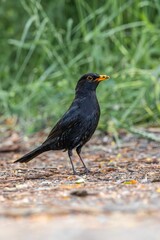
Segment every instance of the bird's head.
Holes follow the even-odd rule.
[[[106,75],[100,75],[96,73],[89,73],[82,75],[78,82],[76,87],[76,91],[83,91],[87,90],[88,91],[95,91],[99,83],[102,81],[109,79],[110,77]]]

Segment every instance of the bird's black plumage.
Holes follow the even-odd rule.
[[[75,91],[75,97],[69,109],[68,110],[57,123],[51,131],[46,140],[39,147],[20,158],[15,162],[27,162],[31,160],[40,154],[46,151],[53,150],[67,150],[72,166],[74,174],[76,173],[73,165],[72,158],[72,151],[75,147],[79,157],[85,168],[85,171],[88,172],[88,170],[83,161],[80,154],[82,146],[90,139],[94,132],[98,124],[99,119],[100,115],[100,109],[96,95],[96,89],[100,81],[110,78],[106,75],[101,75],[93,73],[89,73],[82,76],[78,82]]]

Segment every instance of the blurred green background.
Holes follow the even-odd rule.
[[[101,107],[101,119],[98,128],[104,131],[114,131],[122,127],[128,128],[139,125],[147,126],[160,124],[160,4],[160,0],[100,0],[85,1],[81,0],[61,0],[57,1],[49,0],[21,0],[17,1],[7,0],[1,0],[0,15],[0,44],[1,48],[0,61],[0,123],[14,119],[16,128],[29,133],[43,129],[47,126],[52,127],[58,119],[69,106],[74,94],[75,85],[80,76],[87,72],[94,72],[111,75],[111,79],[100,84],[97,92]]]

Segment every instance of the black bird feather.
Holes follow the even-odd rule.
[[[96,89],[100,81],[110,78],[106,75],[101,75],[93,73],[89,73],[82,76],[78,82],[75,91],[75,98],[72,103],[68,110],[57,123],[54,127],[49,134],[47,138],[43,143],[43,144],[14,162],[27,162],[31,160],[40,154],[46,151],[53,150],[67,150],[71,163],[74,175],[76,172],[72,160],[72,149],[76,148],[77,153],[85,169],[86,173],[88,173],[88,170],[83,161],[80,154],[82,146],[90,139],[94,132],[98,124],[99,119],[100,115],[100,109],[96,95]]]

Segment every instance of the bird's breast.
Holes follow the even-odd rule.
[[[80,113],[85,117],[87,118],[89,116],[93,116],[91,117],[95,116],[95,119],[99,114],[100,116],[100,109],[98,101],[95,93],[91,94],[85,97],[80,101],[79,102]]]

